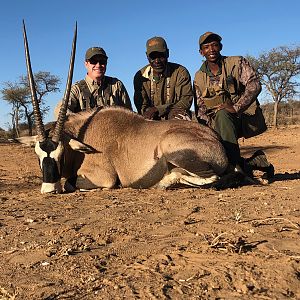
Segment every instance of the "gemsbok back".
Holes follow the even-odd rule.
[[[150,121],[135,113],[119,107],[112,107],[74,114],[67,115],[67,109],[73,73],[76,48],[77,30],[77,23],[75,29],[68,76],[65,93],[56,123],[50,131],[46,131],[43,124],[35,87],[31,65],[25,25],[23,20],[23,29],[25,52],[28,76],[30,85],[37,135],[31,138],[35,143],[35,151],[38,156],[41,170],[43,174],[42,193],[55,192],[59,193],[63,191],[61,181],[62,177],[66,178],[65,191],[72,191],[76,189],[113,188],[118,186],[136,188],[166,188],[178,185],[184,185],[196,187],[206,186],[216,182],[228,166],[227,156],[217,134],[209,128],[196,122],[182,120]]]

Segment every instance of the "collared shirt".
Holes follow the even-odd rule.
[[[261,90],[261,85],[258,76],[256,72],[250,64],[244,57],[240,57],[238,65],[238,78],[235,78],[239,83],[243,91],[237,91],[240,95],[238,99],[233,106],[236,112],[240,114],[246,110],[256,99]],[[207,109],[204,103],[202,96],[202,92],[199,87],[200,84],[195,80],[194,81],[195,105],[195,111],[197,118],[209,121],[209,117],[206,115]],[[206,73],[209,77],[209,82],[210,86],[220,85],[222,77],[222,60],[226,60],[226,57],[222,56],[220,61],[219,72],[215,75],[211,72],[208,66],[207,62],[204,62],[195,76],[195,78],[198,72],[202,72]]]
[[[135,105],[139,113],[143,114],[147,108],[154,106],[158,109],[160,117],[164,117],[168,112],[170,108],[179,108],[188,111],[192,105],[193,95],[190,75],[186,68],[178,64],[168,62],[166,69],[159,79],[153,77],[153,68],[149,65],[145,66],[135,74],[134,81],[134,99]]]
[[[132,106],[128,94],[124,85],[119,79],[107,76],[105,76],[100,84],[93,80],[87,75],[84,79],[91,94],[96,103],[94,103],[94,106],[100,107],[117,105],[118,106],[122,106],[132,110]],[[69,104],[68,109],[72,112],[78,112],[87,109],[87,101],[90,101],[90,99],[85,99],[84,93],[80,89],[78,83],[75,83],[71,88]],[[92,104],[90,107],[92,108]]]
[[[222,73],[222,63],[221,58],[218,62],[219,69],[216,75],[213,74],[210,69],[207,62],[206,60],[201,66],[200,69],[201,71],[206,73],[211,77],[216,76],[220,76]]]

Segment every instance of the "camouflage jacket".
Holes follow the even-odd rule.
[[[148,65],[144,67],[135,74],[134,81],[134,102],[137,109],[140,114],[144,114],[147,108],[154,106],[158,109],[160,117],[165,117],[172,108],[185,111],[189,111],[193,100],[193,95],[190,74],[186,68],[178,64],[168,62],[165,72],[158,81],[154,80],[153,75],[152,67]]]
[[[231,82],[233,91],[228,92],[232,97],[232,101],[234,109],[239,115],[248,109],[254,103],[261,90],[261,85],[257,74],[248,61],[243,57],[239,56],[235,56],[228,57],[222,56],[220,62],[220,67],[217,75],[213,75],[206,62],[203,63],[200,69],[196,72],[194,80],[195,111],[195,114],[198,120],[200,119],[210,123],[211,120],[207,114],[208,110],[204,102],[204,89],[211,87],[222,86],[222,80],[224,79]],[[226,79],[221,72],[227,72]],[[230,69],[226,66],[230,64]],[[221,66],[222,64],[226,67],[225,68]],[[203,78],[207,78],[207,80],[203,80]]]
[[[125,87],[121,81],[116,78],[105,76],[100,86],[87,75],[84,80],[85,82],[81,81],[77,82],[73,85],[71,89],[68,110],[74,113],[91,108],[96,107],[112,106],[116,105],[125,107],[132,110],[132,106],[127,92]],[[89,89],[85,93],[84,87]]]

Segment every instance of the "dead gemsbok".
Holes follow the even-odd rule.
[[[77,29],[77,23],[75,30],[66,89],[57,121],[53,130],[49,132],[44,129],[39,106],[37,100],[35,86],[31,66],[25,25],[23,21],[23,31],[27,68],[32,98],[37,135],[31,138],[36,141],[35,151],[38,156],[43,176],[41,193],[62,192],[61,177],[67,178],[65,189],[69,191],[73,189],[113,188],[117,186],[137,188],[148,188],[152,187],[167,188],[176,184],[199,187],[213,183],[223,174],[229,164],[223,147],[216,133],[207,127],[198,123],[180,120],[158,121],[150,121],[137,114],[123,108],[113,107],[70,115],[66,115],[72,79],[76,47]]]

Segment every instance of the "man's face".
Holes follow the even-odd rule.
[[[200,54],[205,57],[208,62],[217,62],[220,56],[221,46],[219,41],[217,40],[209,40],[204,42],[201,46]]]
[[[153,52],[149,54],[148,59],[149,62],[155,73],[162,73],[165,69],[168,61],[168,57],[166,52]]]
[[[85,68],[86,66],[88,76],[90,76],[93,80],[97,81],[101,80],[104,76],[106,71],[107,59],[107,58],[101,55],[96,55],[89,59],[90,60],[85,61]]]

